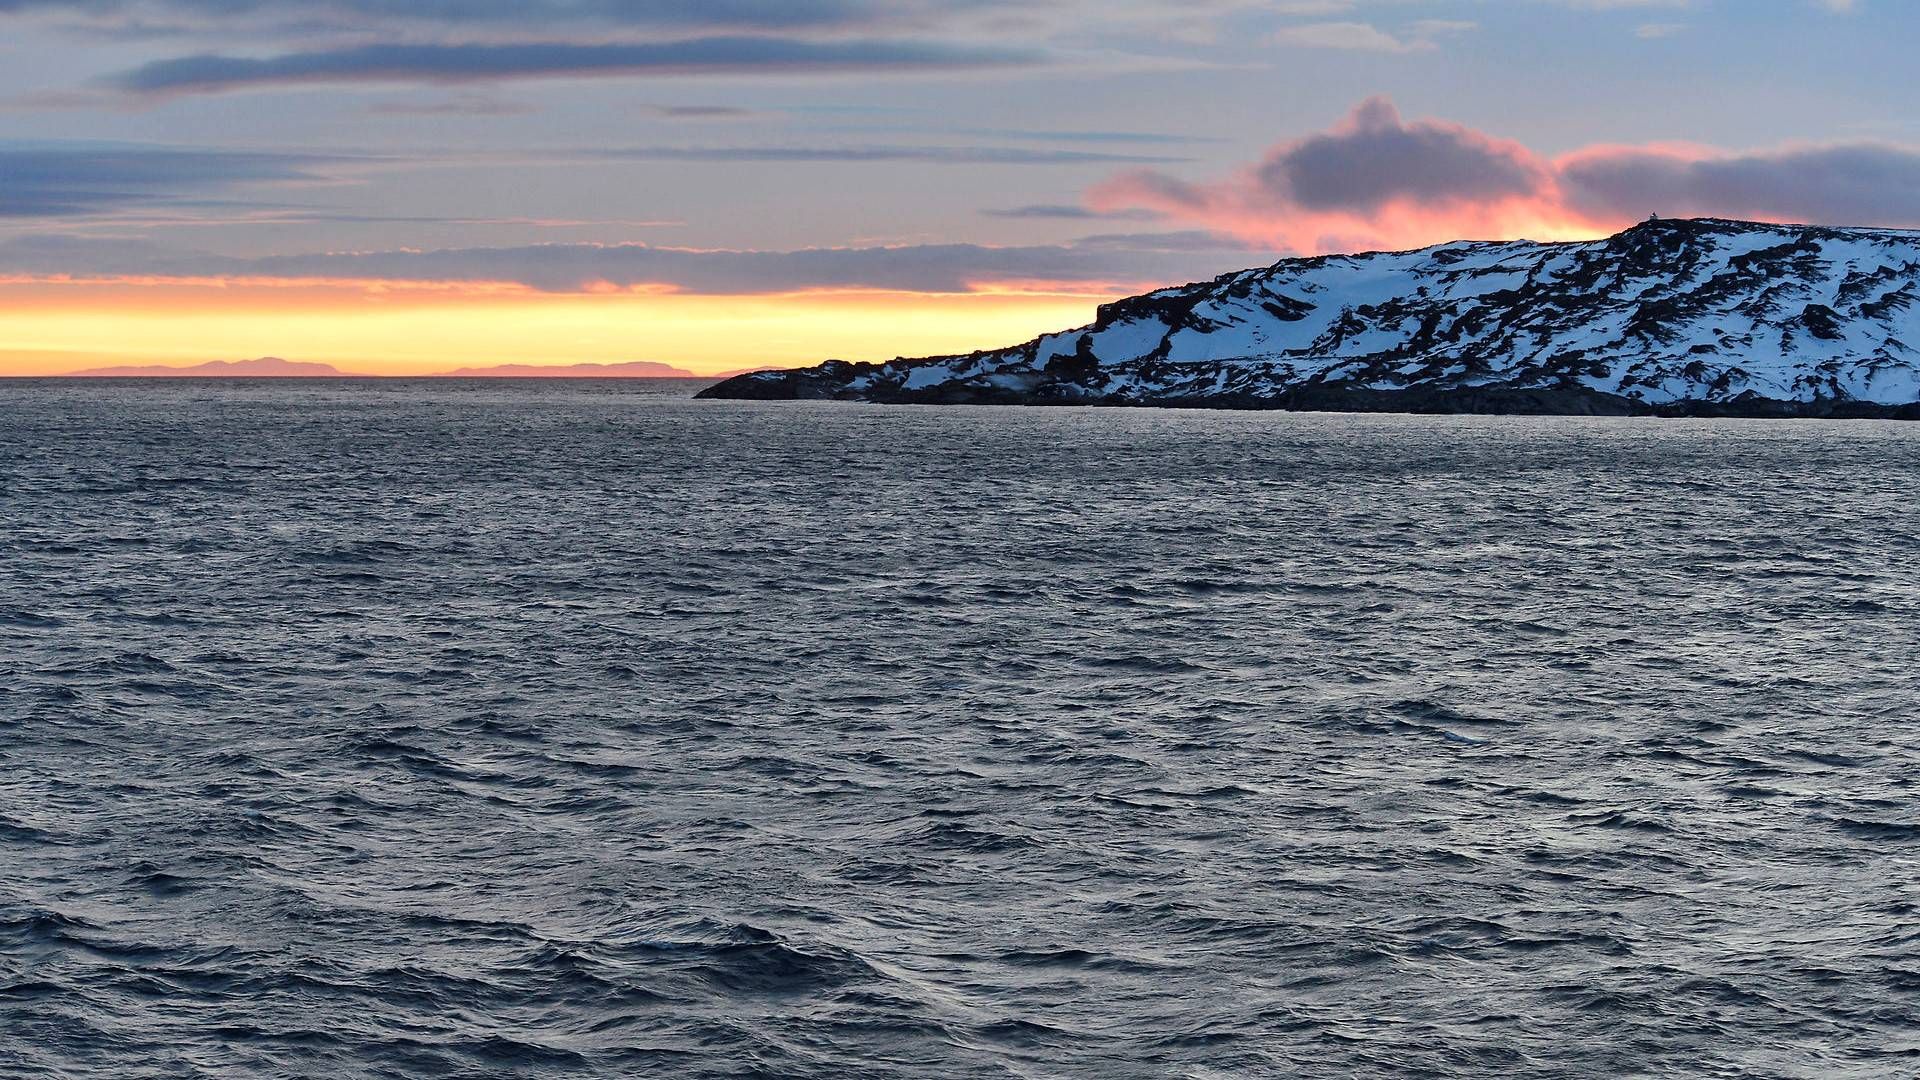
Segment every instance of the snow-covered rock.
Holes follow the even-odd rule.
[[[745,374],[702,392],[720,398],[833,398],[887,402],[997,402],[1556,412],[1754,412],[1866,414],[1920,401],[1920,232],[1776,225],[1701,219],[1650,221],[1603,240],[1572,243],[1456,242],[1414,251],[1294,259],[1104,305],[1092,325],[1001,350],[876,364],[829,362],[806,370]]]

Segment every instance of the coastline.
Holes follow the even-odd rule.
[[[1829,419],[1920,420],[1920,402],[1897,404],[1838,399],[1795,401],[1755,397],[1726,400],[1697,399],[1655,404],[1584,388],[1422,388],[1393,390],[1317,385],[1295,387],[1273,396],[1243,394],[1154,398],[1076,396],[1055,385],[1044,384],[1032,390],[945,384],[920,390],[884,389],[871,392],[848,391],[843,383],[823,377],[819,368],[723,379],[694,395],[702,400],[832,400],[901,405],[1009,405],[1051,407],[1156,408],[1437,415],[1604,416],[1670,418]]]

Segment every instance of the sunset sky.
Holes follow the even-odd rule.
[[[43,374],[111,364],[180,364],[274,355],[381,375],[485,364],[660,361],[699,371],[973,350],[1086,321],[1100,300],[1298,254],[1419,245],[1453,238],[1590,238],[1654,213],[1920,227],[1919,5],[1893,0],[125,0],[0,0],[0,374]]]

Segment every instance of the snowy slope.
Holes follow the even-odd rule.
[[[1604,240],[1578,243],[1460,242],[1415,251],[1296,259],[1105,305],[1094,324],[1002,350],[874,365],[831,362],[809,370],[747,374],[704,392],[709,397],[826,397],[888,401],[1001,401],[1249,405],[1312,392],[1401,392],[1418,395],[1547,391],[1640,408],[1688,402],[1917,402],[1920,390],[1920,232],[1785,226],[1703,219],[1651,221]]]

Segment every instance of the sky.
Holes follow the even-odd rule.
[[[1920,4],[1891,0],[0,0],[0,375],[36,375],[118,364],[182,365],[274,355],[372,374],[418,374],[472,365],[661,362],[700,372],[971,351],[1087,322],[1102,301],[1297,255],[1413,247],[1460,238],[1562,240],[1605,235],[1651,214],[1920,228],[1920,83],[1910,53],[1920,38]]]

